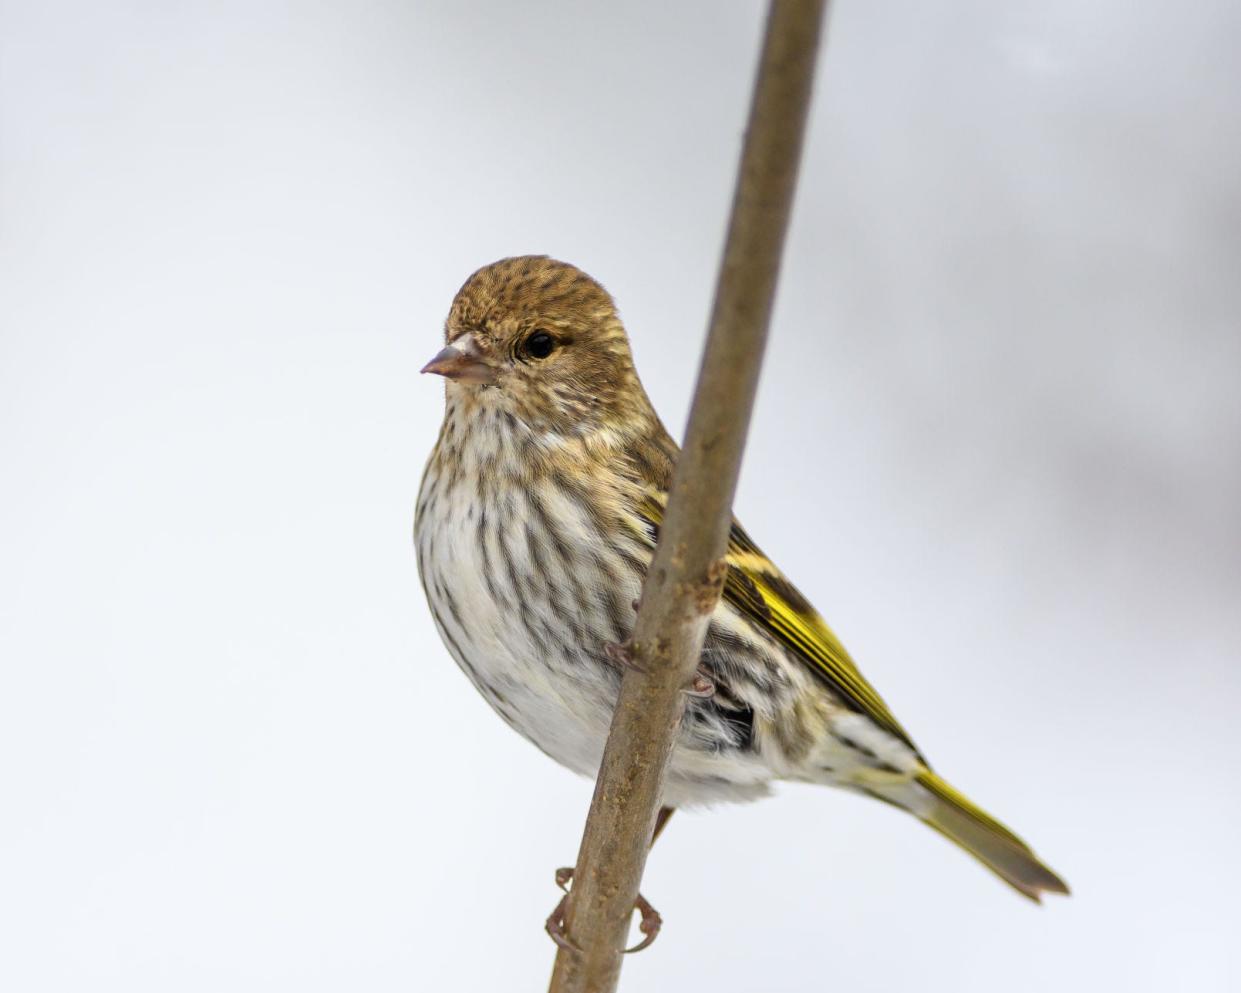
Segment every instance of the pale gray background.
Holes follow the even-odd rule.
[[[705,323],[758,37],[758,4],[246,3],[5,3],[0,14],[0,161],[3,285],[0,349],[0,988],[24,990],[542,990],[553,953],[540,925],[556,899],[551,870],[574,857],[590,785],[555,767],[492,716],[440,646],[419,588],[409,536],[414,493],[440,418],[440,383],[419,378],[453,293],[471,269],[507,253],[548,252],[583,265],[617,295],[650,393],[679,434]],[[626,988],[676,991],[1236,989],[1241,982],[1238,815],[1241,596],[1241,289],[1241,13],[1236,2],[842,2],[831,24],[765,377],[737,506],[749,529],[822,608],[939,768],[1028,837],[1076,889],[1073,899],[1029,907],[937,837],[887,808],[823,789],[787,788],[772,802],[679,817],[653,857],[645,887],[668,921],[654,949],[627,962]]]

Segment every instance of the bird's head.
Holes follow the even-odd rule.
[[[445,325],[446,346],[421,371],[446,377],[449,405],[461,405],[465,413],[504,412],[534,431],[569,436],[633,423],[646,416],[650,405],[634,371],[628,340],[611,297],[599,283],[575,267],[540,255],[502,259],[475,272],[457,292]]]

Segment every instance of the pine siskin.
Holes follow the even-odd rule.
[[[625,642],[655,542],[678,448],[657,417],[635,371],[625,332],[608,292],[576,267],[541,256],[504,259],[473,274],[456,295],[446,323],[447,346],[423,369],[446,377],[446,415],[419,494],[414,533],[421,578],[440,634],[461,668],[504,720],[556,761],[583,775],[596,775],[621,677],[613,646]],[[700,681],[714,691],[690,698],[669,768],[663,801],[667,807],[750,800],[767,794],[774,780],[794,780],[843,787],[899,806],[952,840],[1024,895],[1038,902],[1042,891],[1068,893],[1067,887],[1019,838],[939,778],[813,607],[734,522],[724,595],[712,618],[701,661]]]

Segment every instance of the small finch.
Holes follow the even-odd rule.
[[[618,690],[637,598],[656,542],[678,449],[653,409],[633,365],[628,339],[609,293],[572,265],[539,256],[503,259],[474,273],[457,293],[446,321],[446,345],[423,370],[446,377],[446,414],[418,496],[414,534],[420,574],[437,628],[452,656],[497,714],[549,756],[583,776],[596,776]],[[956,791],[930,765],[819,614],[734,521],[729,539],[725,590],[713,614],[661,798],[666,809],[763,797],[777,780],[819,783],[865,794],[905,810],[956,843],[1023,895],[1037,902],[1043,892],[1068,893],[1067,886],[1019,837]]]

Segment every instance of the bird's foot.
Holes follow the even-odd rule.
[[[570,951],[579,952],[582,950],[568,938],[565,928],[565,915],[567,907],[568,897],[567,892],[558,903],[545,922],[545,929],[557,946]]]
[[[624,950],[626,954],[637,952],[647,948],[656,938],[662,927],[662,918],[652,905],[639,893],[635,902],[635,908],[641,915],[639,930],[645,936],[638,944]]]
[[[573,877],[574,871],[573,867],[563,867],[556,870],[555,877],[556,885],[566,892],[546,921],[545,927],[549,935],[558,946],[573,951],[580,951],[579,947],[571,941],[566,932],[564,918],[567,906],[569,885]],[[662,926],[662,918],[648,900],[639,893],[633,908],[640,913],[639,931],[644,935],[643,939],[632,947],[625,949],[626,954],[646,949],[656,938]]]
[[[699,666],[690,685],[682,691],[688,696],[693,698],[706,699],[715,695],[716,685],[703,668]]]
[[[631,641],[627,641],[621,643],[605,642],[603,648],[605,656],[620,669],[629,669],[644,675],[648,674],[648,670],[634,659]],[[707,699],[715,695],[716,685],[704,668],[699,667],[690,685],[682,691],[691,698]]]
[[[649,670],[637,663],[633,656],[632,643],[627,640],[621,643],[605,642],[603,646],[604,653],[607,658],[620,668],[629,669],[645,675]]]

